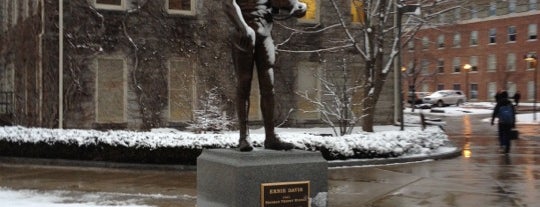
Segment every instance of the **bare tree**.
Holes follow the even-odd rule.
[[[352,131],[361,117],[360,115],[356,114],[354,110],[355,104],[353,100],[355,92],[363,87],[355,82],[348,73],[347,62],[344,58],[343,65],[339,67],[342,76],[338,79],[325,78],[322,74],[315,74],[322,84],[321,91],[322,97],[319,98],[315,96],[309,96],[308,92],[297,92],[298,95],[307,100],[317,107],[311,111],[302,111],[307,113],[314,112],[321,114],[321,118],[324,123],[332,128],[336,136],[342,136],[347,134],[351,134]],[[339,128],[339,133],[337,129],[337,128]]]
[[[363,63],[363,68],[355,69],[363,71],[363,98],[361,102],[362,106],[362,130],[369,132],[373,131],[375,107],[386,81],[391,73],[396,59],[402,47],[410,41],[421,28],[429,24],[435,17],[461,7],[467,1],[435,0],[423,0],[413,1],[391,0],[353,0],[364,20],[359,23],[360,29],[350,29],[350,21],[347,21],[345,13],[336,0],[329,0],[338,17],[336,23],[327,28],[322,29],[316,32],[322,32],[328,29],[334,29],[338,28],[343,30],[347,40],[341,41],[341,45],[332,46],[325,49],[320,49],[309,51],[300,51],[280,50],[286,52],[317,52],[334,51],[338,49],[353,48],[358,54]],[[401,15],[406,14],[402,9],[408,4],[414,3],[421,9],[427,11],[420,15],[407,15],[407,18],[403,20],[404,24],[398,24],[396,19],[401,19]],[[302,33],[301,31],[297,31],[292,34]],[[398,28],[397,25],[401,25],[404,28]]]

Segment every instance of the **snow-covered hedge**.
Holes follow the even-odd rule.
[[[82,148],[84,151],[70,150],[62,154],[77,153],[88,154],[121,149],[113,156],[121,156],[127,154],[146,153],[127,160],[114,159],[114,161],[133,161],[145,156],[168,156],[164,154],[172,153],[177,154],[172,156],[185,156],[189,154],[190,159],[196,158],[203,148],[234,148],[238,141],[238,134],[234,132],[219,134],[197,134],[172,130],[162,130],[151,132],[117,131],[107,131],[64,129],[27,128],[18,126],[11,127],[0,127],[0,155],[5,155],[2,151],[16,151],[11,147],[27,147],[26,152],[34,154],[31,147],[39,147],[34,150],[60,150],[64,148]],[[427,153],[447,143],[448,137],[441,129],[434,127],[423,131],[419,129],[408,129],[404,131],[387,131],[371,133],[361,133],[338,137],[326,137],[295,132],[287,132],[279,133],[281,139],[293,143],[297,149],[322,152],[324,157],[329,160],[340,159],[394,157],[411,154]],[[262,146],[264,139],[264,134],[251,134],[250,138],[256,148]],[[161,157],[155,157],[149,162],[154,162]],[[49,148],[41,148],[48,145],[57,147]],[[73,157],[77,158],[83,155],[75,155]],[[45,154],[48,152],[41,152],[37,154]],[[151,154],[158,151],[161,153]],[[86,157],[82,159],[93,159]]]

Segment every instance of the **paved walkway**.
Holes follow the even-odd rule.
[[[455,143],[464,149],[463,156],[450,159],[381,166],[336,168],[329,169],[329,207],[339,207],[378,206],[382,207],[407,206],[491,206],[538,206],[540,199],[540,128],[536,126],[520,126],[521,138],[513,143],[511,154],[503,155],[497,153],[496,128],[486,123],[479,122],[480,118],[474,115],[456,118],[444,118],[448,122],[447,131]],[[0,188],[15,189],[33,189],[45,192],[62,192],[74,202],[80,197],[91,195],[103,200],[120,201],[129,201],[137,203],[158,206],[193,207],[196,203],[196,172],[192,170],[125,170],[105,168],[79,167],[61,167],[27,164],[0,164]]]

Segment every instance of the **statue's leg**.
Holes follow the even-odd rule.
[[[243,51],[233,46],[233,63],[234,63],[237,80],[237,85],[236,92],[237,98],[236,102],[237,112],[239,124],[240,135],[238,148],[242,151],[251,151],[253,148],[247,139],[248,135],[248,127],[249,101],[250,92],[253,73],[254,56],[253,51]]]
[[[257,37],[262,42],[257,42],[255,50],[255,57],[258,75],[261,100],[261,108],[265,130],[265,148],[277,150],[289,150],[295,147],[294,145],[279,140],[275,133],[274,126],[274,113],[275,101],[274,94],[275,96],[274,87],[274,70],[273,68],[275,59],[274,46],[273,41],[271,37]]]

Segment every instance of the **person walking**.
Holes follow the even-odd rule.
[[[507,92],[503,90],[499,95],[499,99],[493,111],[491,122],[491,125],[494,125],[495,118],[498,118],[498,135],[500,148],[500,152],[504,152],[505,154],[509,153],[511,145],[511,132],[512,128],[515,128],[515,110],[514,106],[510,100]]]
[[[499,90],[499,92],[498,90],[494,96],[495,101],[497,104],[500,100],[500,97],[501,93],[505,90]]]
[[[519,100],[520,102],[521,95],[519,91],[517,91],[514,95],[513,97],[515,104],[516,108],[519,104]]]

